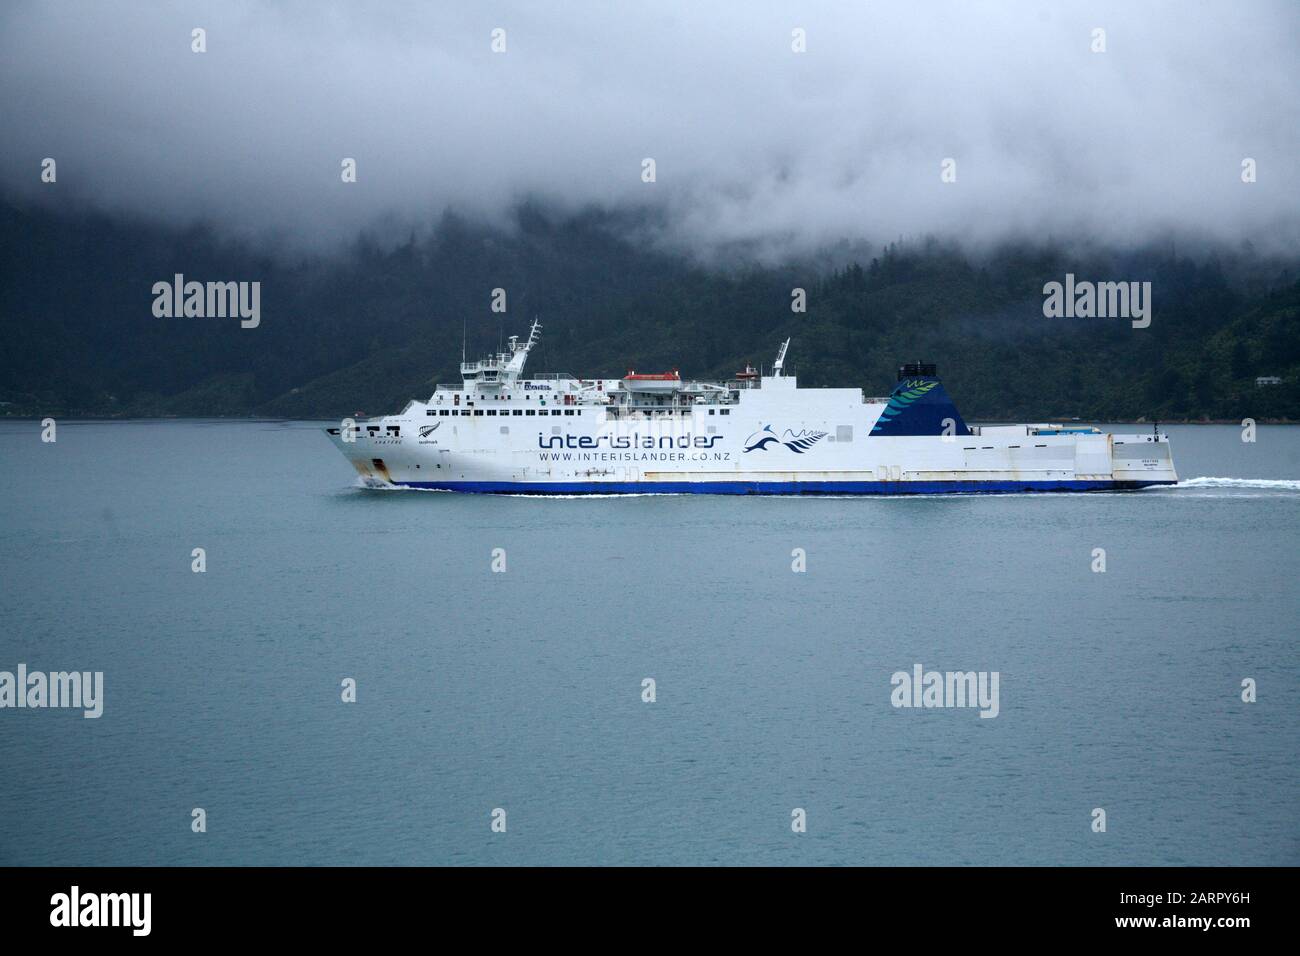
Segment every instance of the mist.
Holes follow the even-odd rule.
[[[396,241],[428,228],[447,210],[506,226],[512,209],[528,198],[567,212],[590,207],[649,211],[654,241],[705,255],[740,244],[766,255],[798,255],[830,244],[932,234],[972,245],[1025,236],[1128,245],[1168,235],[1293,252],[1300,237],[1300,194],[1293,177],[1300,146],[1300,6],[1292,2],[1189,3],[492,3],[384,5],[225,2],[212,4],[10,3],[0,13],[0,188],[9,201],[146,218],[177,226],[206,222],[226,235],[281,249],[328,253],[343,248],[363,231]],[[45,157],[57,161],[57,182],[40,181]],[[193,29],[205,30],[206,52],[192,52]],[[356,182],[342,182],[341,163],[356,161]],[[1245,159],[1254,159],[1257,182],[1241,181]],[[955,160],[955,182],[940,177],[946,159]],[[655,161],[655,182],[642,181],[646,158]],[[805,32],[806,52],[793,52],[796,28]],[[504,30],[504,53],[492,50],[496,29]]]

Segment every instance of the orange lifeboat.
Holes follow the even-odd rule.
[[[640,374],[630,368],[622,380],[623,388],[628,391],[651,392],[666,392],[678,390],[682,385],[678,370],[674,368],[671,372],[661,373],[650,373]]]

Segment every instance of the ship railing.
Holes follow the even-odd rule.
[[[507,368],[508,363],[499,359],[487,359],[461,363],[460,367],[460,371],[462,375],[476,374],[480,372],[503,371]]]
[[[691,414],[692,406],[628,406],[610,405],[606,407],[607,417],[621,419],[651,420],[657,418],[669,418],[685,416]]]

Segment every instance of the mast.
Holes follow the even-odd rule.
[[[521,346],[513,336],[510,345],[510,357],[503,370],[507,382],[512,382],[522,373],[528,354],[538,341],[540,337],[542,327],[539,320],[535,316],[526,342]]]
[[[773,369],[773,377],[781,377],[783,373],[784,363],[789,344],[791,340],[788,337],[780,347]]]

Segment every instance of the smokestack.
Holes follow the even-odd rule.
[[[936,364],[915,362],[901,365],[898,372],[898,382],[878,420],[874,425],[870,434],[884,436],[967,436],[971,433],[937,376]]]

